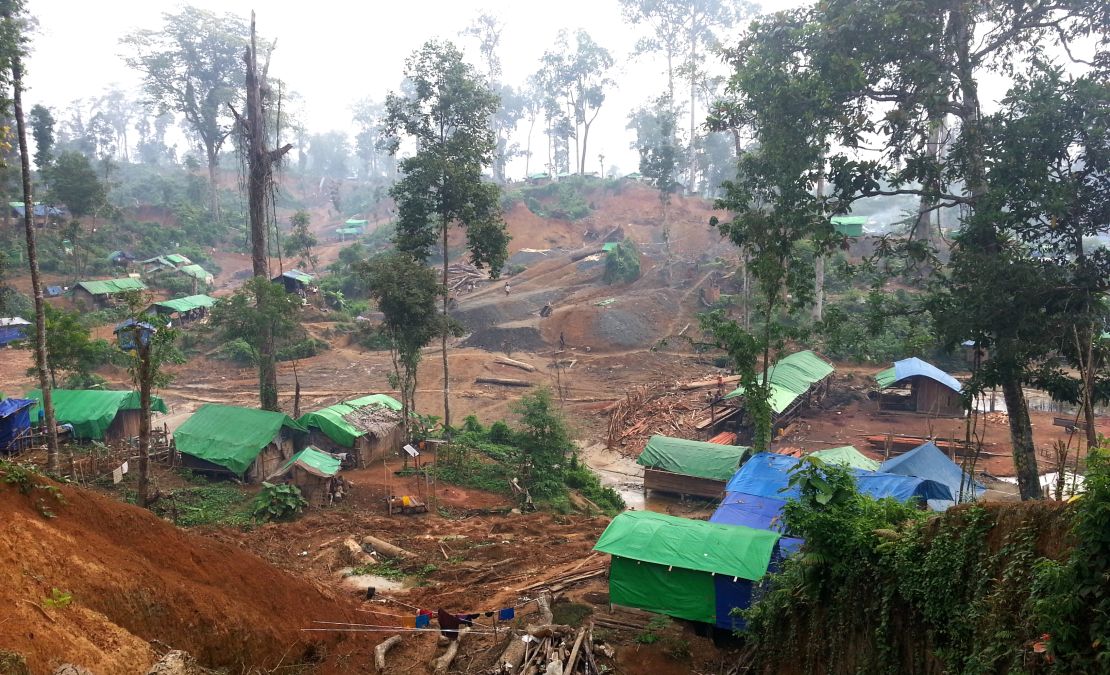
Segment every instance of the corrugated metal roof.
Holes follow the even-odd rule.
[[[874,376],[880,388],[887,388],[906,379],[917,376],[923,376],[945,385],[957,393],[961,392],[962,386],[955,378],[931,364],[916,357],[896,361],[892,367],[879,372]]]

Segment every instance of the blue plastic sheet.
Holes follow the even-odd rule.
[[[36,401],[28,399],[9,398],[0,401],[0,450],[6,450],[13,439],[23,432],[30,428],[29,410]]]
[[[985,491],[985,487],[975,481],[946,455],[932,442],[928,442],[908,452],[888,460],[881,465],[880,471],[889,473],[928,479],[942,484],[948,487],[953,497],[957,498],[962,496],[961,502],[973,501]],[[954,500],[947,500],[951,505]],[[930,506],[941,506],[940,504]]]

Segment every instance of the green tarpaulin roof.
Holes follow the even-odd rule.
[[[380,405],[395,411],[400,411],[403,405],[395,399],[385,394],[374,394],[333,405],[314,412],[304,414],[298,421],[306,428],[318,428],[333,441],[341,446],[349,448],[353,447],[356,439],[367,432],[358,428],[345,419],[347,415],[359,409],[374,405]]]
[[[304,427],[283,413],[208,403],[203,405],[173,433],[177,449],[181,452],[224,467],[240,475],[245,473],[259,453],[278,436],[282,426],[293,430],[306,431]]]
[[[93,295],[110,295],[128,291],[147,290],[145,285],[140,279],[126,278],[119,278],[121,279],[88,281],[77,282],[76,287],[81,288]]]
[[[638,464],[679,474],[723,481],[730,479],[736,472],[748,448],[667,437],[660,435],[654,435],[650,439],[637,460]]]
[[[199,308],[210,308],[215,304],[216,299],[204,294],[193,295],[171,300],[154,303],[154,306],[167,309],[173,312],[185,312]]]
[[[112,423],[120,410],[140,410],[140,394],[134,391],[100,390],[73,390],[53,389],[52,396],[56,422],[73,425],[75,439],[103,440],[105,432]],[[42,395],[40,390],[36,389],[27,393],[25,398],[33,399],[37,402],[30,412],[32,423],[37,424]],[[152,396],[151,405],[152,411],[167,413],[167,407],[159,396]]]
[[[834,367],[809,350],[804,350],[779,359],[769,372],[769,382],[771,389],[771,407],[774,412],[781,413],[796,399],[803,394],[814,384],[822,380],[834,371]],[[744,395],[743,386],[724,396],[730,398]]]
[[[196,264],[189,264],[178,268],[178,271],[182,273],[202,281],[208,281],[214,277],[201,266]]]
[[[617,248],[619,244],[616,242],[607,242],[602,247],[603,251],[608,252],[613,250]]]
[[[339,472],[342,460],[334,455],[319,450],[310,446],[291,457],[275,475],[283,474],[295,465],[311,474],[326,478],[334,476]]]
[[[179,254],[169,254],[164,256],[166,260],[176,265],[185,264],[190,264],[193,262],[188,258]]]
[[[362,228],[358,227],[344,227],[336,230],[336,233],[343,235],[357,235],[362,233]]]
[[[880,462],[869,458],[852,446],[844,446],[812,452],[811,456],[816,457],[829,464],[842,464],[852,468],[856,468],[871,471],[878,471]]]
[[[863,227],[869,219],[864,216],[837,216],[830,219],[836,231],[847,236],[861,236],[863,233]]]
[[[349,226],[363,226],[368,224],[368,220],[362,219],[349,219],[344,223]]]
[[[725,525],[675,517],[648,511],[628,511],[617,516],[600,536],[594,550],[625,558],[685,569],[726,575],[759,581],[766,573],[779,533],[734,525]]]

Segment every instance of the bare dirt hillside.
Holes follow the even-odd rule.
[[[146,511],[88,491],[62,486],[60,501],[41,488],[22,495],[14,485],[0,484],[0,509],[5,515],[0,531],[0,618],[0,649],[23,655],[33,673],[48,673],[62,663],[73,663],[100,675],[143,673],[168,648],[186,650],[203,665],[241,672],[249,666],[273,668],[280,664],[317,663],[317,673],[343,672],[339,664],[368,664],[374,635],[345,641],[342,634],[302,633],[301,629],[320,617],[353,617],[353,602],[319,586],[276,569],[254,555],[236,547],[179,530]],[[47,509],[55,515],[47,518],[40,512]]]

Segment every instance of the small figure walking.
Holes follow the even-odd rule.
[[[506,282],[504,286],[504,288],[506,296],[510,295],[511,290],[510,283]]]

